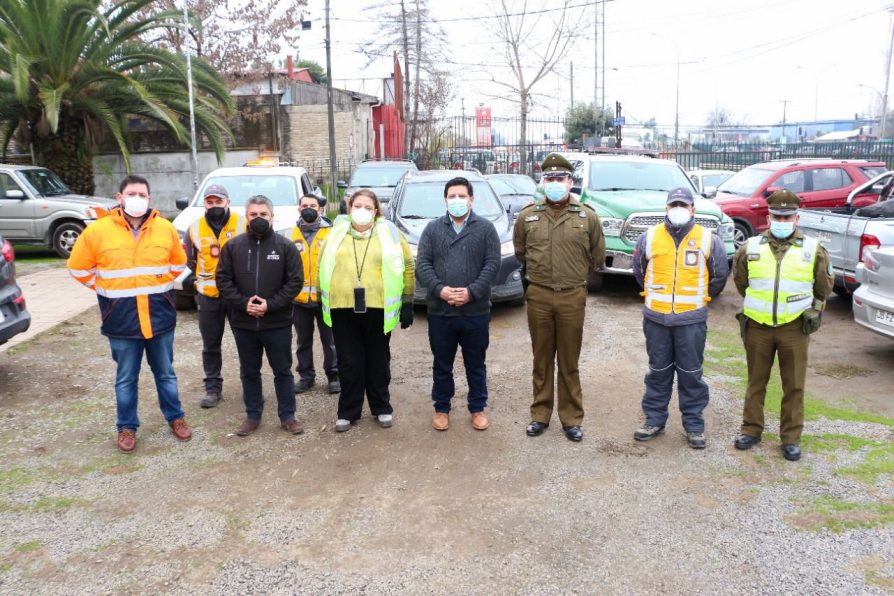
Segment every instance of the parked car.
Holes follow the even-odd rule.
[[[855,276],[860,285],[853,295],[853,312],[855,321],[870,330],[894,339],[894,245],[884,248],[866,251],[864,262],[858,265]]]
[[[486,177],[491,186],[500,198],[512,221],[516,219],[519,211],[528,204],[534,202],[538,193],[538,186],[530,176],[517,174],[494,174]]]
[[[268,197],[274,203],[274,229],[279,232],[294,227],[299,217],[298,205],[301,195],[314,194],[322,198],[322,191],[312,183],[304,167],[270,165],[261,167],[248,166],[219,168],[208,174],[200,185],[192,199],[185,197],[177,199],[176,206],[182,210],[172,222],[185,244],[189,226],[204,214],[203,195],[205,188],[212,185],[220,185],[227,189],[230,199],[230,208],[244,214],[246,202],[251,196],[260,194]],[[174,281],[175,297],[178,308],[192,308],[194,304],[194,288],[183,288],[183,281],[192,273],[187,269]]]
[[[54,172],[42,167],[0,164],[0,234],[13,243],[38,245],[53,249],[59,256],[67,258],[79,235],[88,224],[107,213],[108,209],[117,205],[113,199],[74,194]]]
[[[859,264],[864,261],[867,250],[894,245],[894,200],[885,195],[882,201],[862,207],[856,207],[857,199],[871,194],[875,199],[885,190],[886,182],[894,182],[894,170],[877,176],[859,185],[850,192],[843,206],[824,210],[799,210],[799,228],[806,234],[819,240],[829,253],[835,279],[834,291],[844,297],[860,286],[856,273]]]
[[[398,181],[407,171],[418,171],[417,167],[414,162],[408,160],[376,161],[371,160],[360,163],[355,169],[345,191],[345,196],[349,197],[360,188],[366,188],[372,190],[383,205],[387,206],[392,196]],[[342,201],[339,205],[339,213],[347,213],[346,204]]]
[[[588,185],[582,189],[581,201],[593,207],[600,217],[606,240],[606,259],[603,271],[592,273],[589,285],[591,291],[601,288],[604,273],[632,275],[632,255],[638,237],[650,227],[664,221],[667,195],[670,190],[680,187],[687,188],[695,195],[696,222],[718,234],[724,242],[728,260],[733,256],[733,222],[711,201],[699,197],[689,177],[676,162],[637,155],[619,155],[595,154],[588,155],[587,168]]]
[[[409,172],[402,178],[395,191],[387,216],[405,235],[415,257],[420,235],[428,222],[445,214],[444,185],[454,176],[466,177],[472,183],[474,198],[473,209],[476,214],[491,221],[497,229],[501,244],[501,264],[492,293],[491,301],[519,303],[525,301],[519,263],[515,257],[512,239],[513,226],[505,208],[486,179],[475,171],[435,170],[429,171]],[[426,290],[417,284],[413,301],[424,305]]]
[[[2,247],[2,257],[0,257],[0,345],[4,344],[14,336],[27,331],[30,326],[31,316],[27,310],[24,296],[16,281],[15,274],[15,254],[12,244],[0,235],[0,247]]]
[[[719,186],[714,201],[735,222],[735,246],[740,246],[751,236],[761,233],[768,228],[766,197],[779,188],[786,188],[801,197],[803,209],[826,209],[842,207],[851,191],[866,181],[884,172],[887,168],[883,162],[862,160],[804,159],[789,159],[760,163],[744,168]],[[877,200],[877,194],[860,194],[853,202],[854,208],[873,203]]]
[[[731,170],[723,170],[698,169],[687,172],[695,187],[704,198],[712,198],[716,195],[718,186],[723,182],[733,176],[736,172]]]

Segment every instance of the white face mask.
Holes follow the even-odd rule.
[[[124,199],[123,209],[126,214],[132,217],[141,217],[145,215],[148,210],[148,199],[137,196],[126,196]]]
[[[668,210],[667,215],[669,221],[676,226],[682,226],[689,222],[692,216],[689,209],[685,207],[673,207]]]
[[[351,220],[358,225],[363,226],[370,224],[373,220],[373,213],[365,208],[359,207],[351,211]]]

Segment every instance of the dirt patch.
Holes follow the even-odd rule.
[[[841,380],[868,376],[878,371],[856,365],[835,363],[831,364],[812,366],[813,369],[817,374]]]

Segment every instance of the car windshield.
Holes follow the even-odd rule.
[[[239,175],[237,176],[219,176],[207,179],[204,188],[213,185],[220,185],[227,189],[232,206],[244,206],[250,197],[256,195],[263,195],[270,199],[275,206],[294,206],[298,204],[299,198],[299,191],[296,179],[290,176],[280,175]],[[196,204],[201,206],[201,200]]]
[[[716,187],[723,182],[729,178],[730,178],[730,174],[717,174],[713,175],[706,175],[702,177],[704,187],[710,187],[708,186]]]
[[[409,183],[405,185],[400,205],[399,216],[406,219],[434,219],[444,215],[446,211],[445,202],[443,194],[444,182],[421,182],[419,183]],[[506,216],[504,209],[491,188],[486,182],[480,181],[472,182],[474,195],[473,210],[476,214],[493,221]]]
[[[767,169],[752,167],[748,167],[737,173],[724,182],[718,187],[718,191],[743,196],[752,196],[756,191],[767,179],[775,171]]]
[[[682,169],[674,164],[650,161],[637,162],[625,161],[592,160],[590,164],[590,174],[589,189],[595,191],[650,190],[667,192],[675,188],[682,187],[693,190],[692,182]]]
[[[405,167],[371,167],[367,168],[361,167],[355,170],[349,186],[356,187],[394,187],[402,175],[411,168],[409,165]]]
[[[536,183],[530,178],[526,176],[514,176],[512,177],[499,177],[489,178],[489,181],[495,192],[499,195],[536,195]]]
[[[27,169],[20,172],[34,193],[43,196],[57,196],[71,194],[70,190],[55,173],[47,169]]]

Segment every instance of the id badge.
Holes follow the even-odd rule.
[[[367,308],[365,296],[365,287],[356,287],[354,290],[354,313],[367,313]]]
[[[684,254],[684,265],[690,267],[694,267],[698,265],[699,250],[686,250]]]
[[[216,258],[218,258],[220,253],[220,245],[218,244],[211,244],[210,247],[210,256]]]

